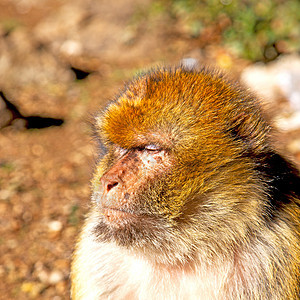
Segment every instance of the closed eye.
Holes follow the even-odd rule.
[[[148,144],[150,145],[146,145],[144,148],[145,150],[152,151],[160,151],[162,150],[160,146],[153,144]]]

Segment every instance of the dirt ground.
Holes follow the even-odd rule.
[[[93,140],[90,124],[94,114],[103,107],[108,100],[113,98],[125,81],[141,70],[165,63],[177,63],[185,57],[192,57],[203,63],[213,63],[238,74],[250,63],[234,57],[218,44],[218,33],[212,28],[209,35],[198,39],[190,38],[180,26],[169,19],[154,16],[150,23],[143,19],[142,8],[150,4],[150,0],[130,0],[108,1],[34,0],[0,0],[0,90],[3,96],[0,103],[0,291],[0,299],[69,299],[69,275],[70,261],[75,240],[88,206],[90,193],[89,183],[97,153],[97,147]],[[289,154],[296,162],[300,162],[300,146],[291,147],[298,141],[299,131],[293,130],[281,135],[282,149],[291,149]]]

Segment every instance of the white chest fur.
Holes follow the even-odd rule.
[[[200,299],[222,299],[222,292],[224,288],[226,269],[212,271],[207,268],[199,269],[194,269],[190,267],[169,267],[154,265],[145,260],[140,258],[133,254],[128,253],[128,250],[119,247],[112,243],[100,243],[93,240],[91,236],[79,244],[77,255],[77,259],[82,261],[77,262],[81,267],[85,266],[77,273],[80,290],[76,292],[79,299],[128,299],[133,300],[137,299],[141,300],[146,299]]]

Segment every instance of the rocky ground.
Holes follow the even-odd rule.
[[[147,19],[143,13],[150,0],[129,0],[107,1],[87,0],[0,0],[0,203],[0,299],[69,299],[69,269],[73,246],[84,215],[88,208],[89,182],[97,153],[89,124],[96,112],[119,91],[125,81],[141,70],[165,63],[170,64],[179,62],[184,58],[192,57],[200,63],[214,64],[230,71],[237,77],[241,74],[248,84],[259,88],[257,92],[267,92],[268,106],[272,108],[269,113],[279,131],[277,145],[296,162],[300,164],[299,114],[296,89],[299,73],[290,69],[299,61],[295,56],[286,66],[282,64],[254,67],[249,62],[236,58],[218,44],[218,33],[213,28],[200,38],[191,38],[180,24],[159,14]],[[278,78],[283,69],[291,77],[293,98],[289,90],[269,78]],[[254,80],[258,75],[267,82],[262,87]]]

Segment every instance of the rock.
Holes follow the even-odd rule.
[[[279,58],[273,62],[266,65],[258,64],[247,67],[243,72],[241,78],[245,83],[259,95],[261,95],[271,102],[276,101],[283,97],[288,100],[292,109],[300,111],[300,55],[288,55]]]
[[[279,115],[279,116],[275,118],[275,126],[280,129],[282,130],[289,131],[300,129],[300,111],[296,111],[286,116],[282,115]]]

